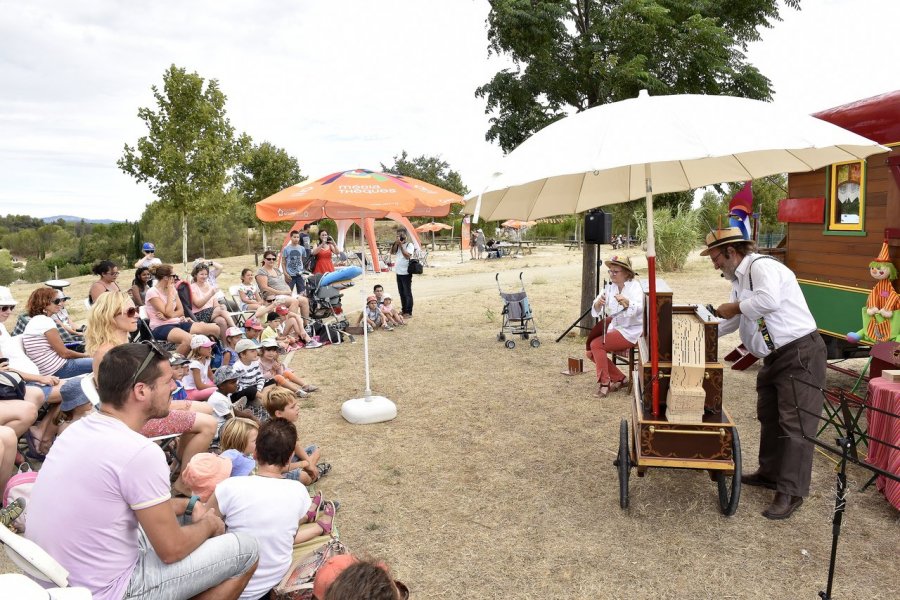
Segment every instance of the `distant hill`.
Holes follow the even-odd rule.
[[[52,223],[61,219],[66,222],[80,222],[83,218],[69,215],[56,215],[42,218],[45,223]],[[107,224],[123,222],[123,221],[108,219],[83,219],[86,223],[97,224]]]

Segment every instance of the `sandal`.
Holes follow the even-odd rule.
[[[322,491],[318,491],[312,499],[312,502],[309,509],[306,514],[306,518],[307,522],[311,523],[315,522],[318,516],[323,500],[323,495]]]
[[[317,470],[318,474],[317,480],[320,479],[329,473],[332,468],[332,464],[323,462],[316,465]]]
[[[44,461],[46,458],[46,454],[40,452],[39,448],[42,443],[42,440],[36,437],[29,430],[24,433],[24,437],[28,446],[28,448],[25,453],[26,457],[33,460]]]
[[[610,389],[610,383],[604,383],[606,384],[601,384],[596,394],[598,397],[602,398],[606,397],[609,393]]]
[[[314,392],[320,389],[318,386],[311,384],[307,384],[302,387],[303,391],[310,393]]]
[[[336,509],[334,502],[330,501],[326,501],[322,507],[322,515],[314,522],[321,527],[324,535],[330,535],[334,527],[334,524]]]
[[[23,498],[17,498],[6,506],[0,510],[0,525],[8,527],[25,511],[25,502]]]
[[[623,380],[612,382],[610,383],[609,388],[610,386],[610,391],[613,392],[617,391],[625,385],[627,384],[627,379],[621,379]]]

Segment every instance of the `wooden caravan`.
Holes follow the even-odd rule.
[[[874,155],[867,160],[836,164],[813,172],[790,174],[788,178],[788,197],[779,205],[779,220],[787,224],[787,234],[781,248],[769,251],[785,262],[796,275],[832,358],[839,358],[849,349],[858,346],[845,341],[847,333],[860,330],[862,323],[861,311],[875,282],[870,276],[868,266],[879,254],[884,240],[888,240],[890,257],[895,267],[900,267],[900,90],[818,112],[814,116],[847,129],[892,148],[891,152]]]

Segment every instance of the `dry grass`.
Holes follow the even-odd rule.
[[[437,252],[426,275],[414,279],[415,317],[407,327],[370,336],[372,390],[397,402],[399,417],[388,424],[350,426],[339,414],[341,401],[360,396],[364,388],[362,343],[297,352],[292,366],[323,388],[304,406],[300,423],[304,441],[318,443],[334,467],[322,487],[343,502],[337,521],[344,541],[354,550],[386,559],[419,598],[812,598],[825,584],[830,547],[834,481],[833,463],[816,455],[811,497],[788,522],[770,522],[758,514],[768,503],[770,492],[745,486],[737,514],[727,519],[718,513],[715,486],[704,472],[651,469],[645,478],[631,477],[631,509],[620,511],[614,460],[620,419],[630,414],[624,391],[598,401],[592,376],[565,377],[559,374],[567,357],[583,354],[579,338],[552,342],[578,315],[581,256],[561,248],[548,248],[525,258],[460,263],[458,252]],[[835,595],[844,598],[896,598],[900,593],[897,581],[898,514],[874,489],[856,493],[868,474],[852,467],[852,489],[838,555]],[[493,278],[499,268],[505,291],[516,287],[522,270],[543,345],[506,350],[496,342],[502,304]],[[754,388],[755,368],[726,374],[726,405],[739,426],[746,466],[753,469],[758,443]],[[692,258],[683,272],[666,276],[678,303],[719,302],[727,296],[727,284],[704,262]],[[397,290],[392,275],[380,274],[346,293],[345,303],[358,305],[377,279],[392,294]],[[233,283],[249,257],[229,259],[221,284]],[[71,296],[83,298],[88,283],[77,283]],[[723,354],[738,342],[733,335],[720,343]],[[22,301],[30,288],[21,286],[13,292]]]

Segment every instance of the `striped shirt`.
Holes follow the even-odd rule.
[[[23,346],[26,354],[34,363],[41,375],[51,375],[60,370],[67,360],[61,356],[54,350],[46,336],[47,331],[56,329],[54,321],[46,315],[38,315],[31,318],[22,335]]]
[[[239,377],[238,382],[238,389],[240,390],[249,388],[255,386],[259,392],[262,390],[265,382],[265,380],[261,372],[259,361],[255,360],[248,365],[239,360],[233,365],[234,370]]]

